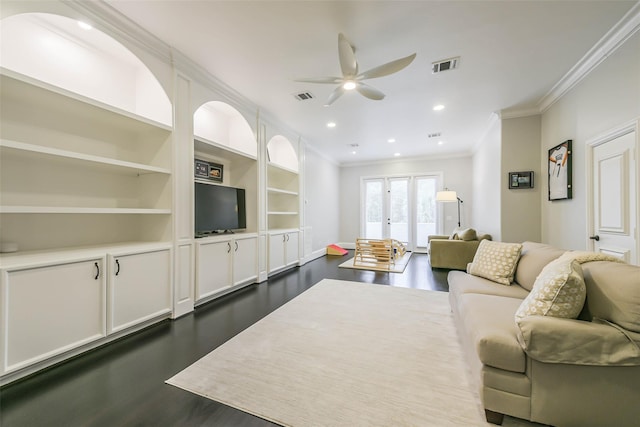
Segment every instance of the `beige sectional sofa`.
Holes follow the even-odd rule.
[[[459,270],[449,272],[450,301],[458,332],[473,378],[477,382],[481,399],[489,422],[501,425],[503,414],[554,426],[614,426],[619,427],[640,425],[640,267],[608,261],[585,262],[579,266],[586,286],[586,301],[577,319],[530,315],[516,321],[515,314],[533,287],[537,277],[546,265],[562,255],[565,251],[540,243],[524,242],[514,276],[514,281],[509,287]]]

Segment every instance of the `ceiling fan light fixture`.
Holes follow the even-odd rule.
[[[347,90],[351,90],[355,89],[357,85],[356,84],[354,81],[348,80],[350,81],[346,81],[343,85],[343,89]]]

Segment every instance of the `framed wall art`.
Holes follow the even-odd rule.
[[[534,188],[534,171],[526,171],[524,172],[509,172],[509,189],[527,189]]]
[[[552,148],[548,152],[548,198],[550,201],[567,199],[572,199],[572,140],[568,140]]]
[[[198,159],[195,159],[194,172],[196,178],[198,178],[221,183],[223,182],[223,165]]]

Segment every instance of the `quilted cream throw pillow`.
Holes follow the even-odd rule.
[[[530,293],[523,301],[515,315],[516,321],[527,316],[535,315],[575,319],[581,313],[586,297],[586,288],[581,267],[578,261],[561,257],[546,265],[536,279]]]
[[[522,245],[517,243],[512,243],[496,242],[488,240],[482,240],[474,257],[472,263],[468,265],[467,272],[472,275],[479,276],[504,285],[510,285],[513,280],[516,268],[522,249]]]

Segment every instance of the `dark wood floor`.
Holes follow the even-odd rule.
[[[165,384],[166,380],[286,302],[325,278],[349,280],[395,286],[447,291],[446,270],[431,270],[426,255],[414,253],[404,273],[384,273],[338,268],[347,257],[323,257],[273,277],[261,284],[250,286],[200,307],[194,312],[175,321],[166,321],[33,376],[0,389],[0,427],[22,426],[37,427],[82,426],[273,426],[276,425],[210,400]]]

